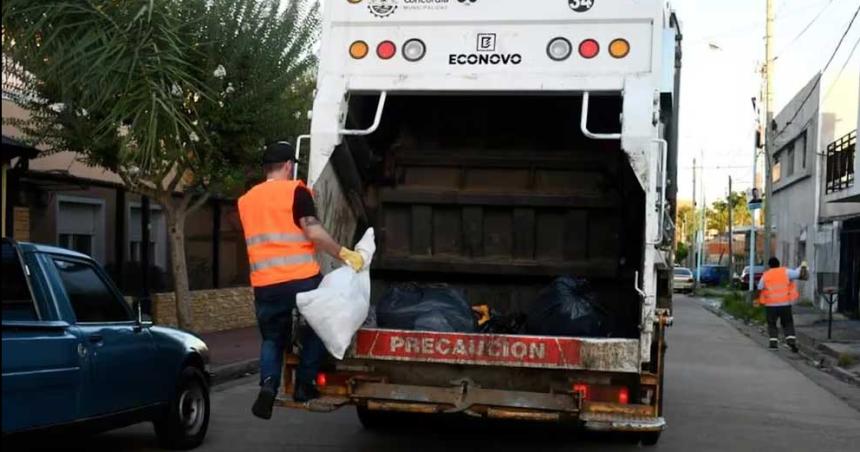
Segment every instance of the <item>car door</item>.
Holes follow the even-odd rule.
[[[93,261],[54,256],[52,260],[75,316],[75,327],[81,336],[88,355],[89,372],[84,384],[80,409],[89,417],[143,407],[156,403],[158,390],[152,383],[151,375],[154,371],[155,346],[148,329],[140,326],[133,317],[128,305],[115,289],[98,266]]]
[[[30,279],[26,275],[31,273],[25,265],[17,248],[11,241],[3,240],[0,254],[2,258],[0,299],[2,303],[2,431],[6,433],[70,422],[78,417],[78,398],[81,387],[84,362],[82,344],[69,323],[52,319],[44,302],[39,303],[33,295]]]

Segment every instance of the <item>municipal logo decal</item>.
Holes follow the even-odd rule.
[[[398,7],[398,0],[369,0],[368,4],[368,8],[371,13],[375,16],[381,18],[388,17],[395,13]]]

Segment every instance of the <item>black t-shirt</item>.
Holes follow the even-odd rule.
[[[307,188],[299,186],[295,189],[293,211],[293,218],[296,225],[301,229],[300,219],[306,217],[316,217],[317,215],[312,194]]]

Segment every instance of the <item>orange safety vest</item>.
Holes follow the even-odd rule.
[[[293,216],[294,196],[297,187],[306,187],[302,181],[268,181],[257,185],[239,199],[238,208],[245,237],[250,267],[250,278],[252,287],[260,287],[313,277],[320,273],[320,268],[315,259],[315,249],[313,243],[308,240],[299,226],[295,224]]]
[[[765,306],[782,306],[789,305],[795,302],[799,299],[799,293],[795,283],[791,281],[786,268],[780,267],[781,268],[770,269],[763,274],[762,279],[764,289],[760,293],[759,303]]]

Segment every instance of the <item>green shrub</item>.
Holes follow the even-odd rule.
[[[745,294],[740,292],[733,292],[723,295],[722,309],[726,312],[735,317],[746,321],[750,321],[756,323],[765,323],[766,319],[765,310],[763,307],[747,301]]]
[[[853,356],[848,354],[843,353],[839,355],[837,363],[839,367],[846,368],[851,367],[857,363],[857,359]]]

